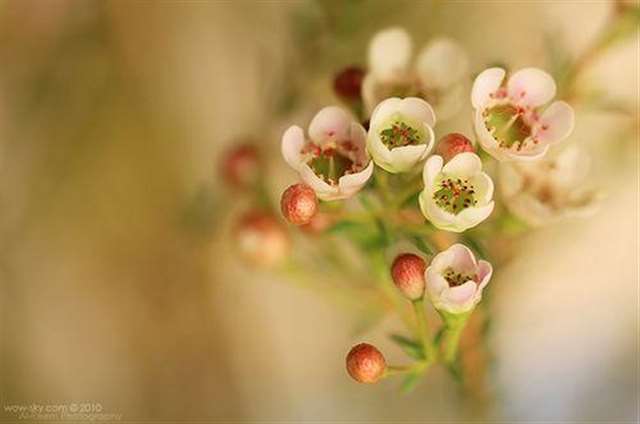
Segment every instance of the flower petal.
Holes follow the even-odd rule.
[[[391,116],[399,111],[402,99],[396,97],[392,97],[386,99],[379,103],[373,111],[371,117],[370,121],[369,136],[372,132],[376,133],[380,130],[379,126],[385,123]]]
[[[393,27],[378,32],[370,41],[368,53],[368,63],[370,71],[374,74],[377,79],[383,80],[388,80],[393,79],[402,74],[407,70],[412,53],[412,42],[408,33],[402,27]]]
[[[315,191],[317,196],[321,199],[326,200],[331,196],[336,194],[338,192],[338,188],[329,184],[325,181],[316,175],[314,171],[306,164],[304,164],[300,167],[299,171],[301,179]]]
[[[423,180],[425,187],[431,189],[431,187],[434,183],[436,178],[441,171],[443,166],[443,157],[436,155],[432,155],[426,162],[423,169]]]
[[[428,145],[422,144],[417,145],[411,145],[394,148],[390,150],[391,159],[390,164],[391,169],[387,169],[391,173],[406,172],[415,167],[420,161],[424,159],[426,153],[428,155]]]
[[[299,126],[290,126],[285,132],[282,138],[281,149],[282,154],[285,160],[293,169],[297,170],[300,168],[302,160],[301,157],[301,151],[305,143],[304,131]]]
[[[399,107],[398,112],[409,119],[418,121],[432,127],[435,125],[436,121],[435,113],[431,105],[423,99],[415,97],[408,97],[401,100]]]
[[[496,203],[492,201],[484,206],[476,207],[470,207],[465,209],[459,213],[456,217],[458,221],[464,230],[471,228],[479,224],[489,217],[493,211],[495,204]]]
[[[345,175],[340,178],[338,183],[339,185],[340,191],[349,196],[353,194],[358,191],[365,185],[372,175],[374,169],[374,165],[373,161],[369,161],[369,163],[366,168],[359,172]]]
[[[544,104],[548,102],[555,96],[556,90],[556,84],[552,77],[546,72],[536,68],[524,68],[514,73],[509,79],[507,85],[507,89],[509,97],[518,104],[523,106],[536,107]]]
[[[450,265],[456,272],[460,272],[465,273],[471,272],[475,273],[476,268],[477,264],[475,257],[472,251],[466,246],[457,242],[446,250],[450,251],[453,255],[453,261]]]
[[[488,262],[483,260],[479,260],[477,270],[478,268],[477,275],[479,281],[478,288],[481,292],[491,279],[493,270],[492,265]]]
[[[471,95],[471,101],[474,108],[479,109],[488,103],[491,98],[490,95],[496,92],[500,87],[505,76],[505,70],[501,68],[489,68],[480,73],[476,78],[473,84]]]
[[[534,136],[541,143],[549,144],[558,142],[569,136],[573,129],[575,120],[573,108],[565,102],[561,101],[555,101],[544,111],[541,117],[536,131]]]
[[[474,176],[482,171],[482,162],[478,155],[472,152],[463,152],[456,155],[448,162],[444,166],[442,170],[444,174],[457,176],[458,177],[469,178]]]
[[[425,272],[425,278],[427,293],[431,299],[438,298],[442,292],[448,289],[448,283],[441,273],[433,269],[433,267],[429,267]]]
[[[472,279],[463,284],[455,287],[452,287],[447,290],[443,291],[441,295],[443,299],[442,300],[446,302],[463,308],[469,304],[471,300],[473,300],[478,288],[476,283]]]
[[[371,131],[371,128],[367,137],[367,150],[374,161],[378,165],[384,169],[391,168],[391,153],[381,140],[379,134],[376,132]]]
[[[457,82],[461,80],[468,71],[468,58],[466,53],[457,42],[448,38],[442,37],[434,39],[420,51],[416,60],[416,68],[419,76],[423,84],[428,88],[445,89]]]
[[[332,140],[340,141],[348,138],[351,126],[353,120],[349,114],[341,108],[336,106],[327,106],[322,109],[315,115],[310,124],[308,129],[309,137],[318,144],[322,144],[327,141]]]
[[[492,179],[485,173],[481,172],[474,177],[472,181],[474,188],[479,204],[485,204],[489,202],[493,198],[494,188],[494,184]]]

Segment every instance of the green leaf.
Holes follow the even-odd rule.
[[[421,378],[421,374],[419,373],[413,373],[408,375],[404,378],[404,379],[401,386],[401,391],[404,393],[409,393],[415,389]]]
[[[396,334],[389,335],[394,342],[400,346],[407,355],[415,359],[420,360],[424,360],[425,358],[423,347],[417,342],[404,336]]]

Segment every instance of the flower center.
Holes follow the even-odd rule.
[[[441,208],[451,213],[456,214],[469,207],[477,205],[477,201],[474,196],[475,192],[474,186],[470,183],[468,179],[460,179],[446,178],[440,182],[439,189],[433,193],[433,198],[436,204]]]
[[[454,271],[452,268],[447,268],[444,273],[444,277],[447,281],[450,287],[456,287],[461,285],[465,283],[470,280],[475,281],[477,280],[477,275],[473,274],[466,274]]]
[[[390,148],[401,147],[411,145],[416,145],[421,143],[421,135],[418,130],[408,125],[404,122],[396,121],[386,128],[380,131],[380,136],[383,143]]]
[[[329,146],[322,149],[314,145],[311,149],[313,156],[308,164],[315,173],[318,176],[331,185],[336,185],[341,177],[349,173],[357,172],[358,164],[349,156],[347,151],[343,151],[333,146]]]
[[[495,106],[484,111],[483,114],[485,125],[488,131],[492,133],[493,137],[497,140],[500,147],[508,149],[514,147],[519,151],[523,148],[527,139],[531,134],[531,127],[526,121],[524,116],[525,110],[510,104],[504,104]]]

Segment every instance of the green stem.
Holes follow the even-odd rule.
[[[412,302],[412,304],[416,318],[418,337],[422,345],[425,355],[427,361],[431,360],[434,356],[434,349],[430,332],[427,322],[424,306],[424,302],[422,298]]]
[[[464,325],[453,327],[451,328],[447,327],[443,336],[443,340],[444,348],[443,356],[444,361],[447,365],[452,366],[455,364],[459,347],[459,343],[462,332]]]

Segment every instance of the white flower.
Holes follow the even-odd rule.
[[[412,96],[423,98],[431,103],[441,119],[447,119],[460,110],[464,100],[464,83],[468,70],[468,57],[459,44],[448,38],[434,38],[418,54],[415,63],[411,64],[412,54],[412,41],[407,32],[398,26],[379,31],[370,41],[368,55],[368,73],[363,80],[362,95],[366,110],[369,114],[381,100],[393,96],[405,97]]]
[[[574,126],[574,112],[572,107],[563,101],[555,101],[542,110],[542,106],[549,102],[556,94],[556,86],[554,80],[547,72],[534,68],[527,68],[517,71],[508,79],[506,86],[502,86],[506,71],[500,68],[489,68],[480,73],[474,82],[471,95],[472,104],[475,110],[474,125],[479,142],[486,151],[500,161],[515,160],[533,160],[541,158],[547,151],[549,146],[568,137]]]
[[[584,187],[584,181],[588,172],[590,159],[587,154],[576,146],[572,144],[561,151],[547,156],[543,160],[535,162],[502,163],[499,169],[499,178],[502,195],[509,210],[515,215],[530,225],[538,226],[564,218],[582,216],[587,216],[595,212],[600,195],[597,191]]]
[[[437,310],[455,314],[460,314],[470,311],[480,302],[483,290],[488,283],[492,275],[492,267],[489,262],[482,260],[477,261],[473,253],[465,246],[461,244],[454,244],[446,250],[436,255],[425,272],[426,288],[429,299]]]
[[[283,134],[281,146],[283,157],[290,166],[299,173],[301,179],[315,191],[318,197],[323,200],[336,200],[350,197],[360,190],[366,183],[372,174],[374,166],[366,151],[366,132],[362,126],[351,118],[349,114],[339,107],[333,106],[328,106],[319,111],[310,123],[308,130],[309,140],[306,140],[303,130],[297,126],[292,126]]]
[[[424,189],[418,198],[422,212],[433,225],[440,229],[455,232],[462,232],[477,225],[488,217],[493,210],[494,206],[492,199],[494,188],[491,178],[482,171],[482,164],[480,159],[475,153],[464,152],[457,155],[444,166],[442,157],[435,155],[429,158],[425,164],[423,172]]]
[[[405,172],[410,170],[427,157],[433,148],[435,138],[433,130],[436,120],[433,110],[427,102],[419,98],[411,97],[406,99],[394,98],[386,99],[377,106],[372,115],[367,140],[367,148],[376,164],[392,173]]]

